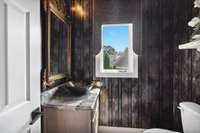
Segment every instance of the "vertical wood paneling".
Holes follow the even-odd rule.
[[[72,57],[72,66],[73,76],[74,80],[83,80],[88,81],[93,79],[93,49],[92,38],[92,34],[93,20],[92,22],[93,16],[92,18],[93,12],[93,1],[91,0],[74,0],[74,4],[78,4],[81,5],[86,13],[87,14],[83,17],[79,16],[79,15],[74,13],[73,16],[73,25],[72,44],[73,42],[72,49],[73,49],[72,52],[73,56]]]
[[[141,60],[142,60],[140,65],[142,70],[141,71],[141,85],[139,89],[140,91],[141,102],[140,104],[141,108],[140,118],[141,119],[140,126],[144,128],[148,128],[150,124],[150,120],[151,116],[150,117],[151,111],[151,109],[149,105],[150,101],[150,97],[149,78],[149,67],[150,60],[148,56],[149,56],[148,54],[150,53],[149,44],[150,36],[149,36],[151,33],[149,29],[148,31],[148,27],[151,27],[151,21],[146,21],[146,20],[151,18],[151,11],[150,13],[151,6],[151,2],[148,2],[148,0],[143,0],[142,11],[143,9],[142,27],[143,25],[142,32],[142,38],[146,37],[144,38],[146,39],[142,39],[142,44],[146,44],[144,45],[142,45],[142,53]]]
[[[160,96],[162,99],[160,107],[161,115],[161,119],[162,123],[160,123],[161,127],[169,129],[172,129],[173,124],[172,121],[173,116],[171,115],[165,115],[167,114],[171,114],[171,112],[173,108],[172,100],[173,98],[173,81],[171,77],[172,73],[173,75],[172,70],[171,72],[173,66],[170,60],[171,60],[171,52],[170,50],[172,42],[173,34],[172,22],[173,6],[170,6],[174,2],[171,0],[167,0],[169,1],[162,1],[161,6],[162,10],[161,19],[162,23],[161,27],[163,27],[161,32],[162,36],[161,40],[161,44],[162,54],[161,52],[162,58],[162,68],[161,73],[162,71],[162,76],[161,89],[160,87],[161,92],[161,96]],[[169,5],[168,6],[164,6],[167,5]]]
[[[192,56],[193,61],[192,66],[193,70],[192,68],[193,71],[192,72],[193,75],[192,80],[192,101],[196,101],[199,105],[200,103],[200,88],[199,90],[200,86],[200,69],[196,69],[199,68],[200,68],[200,53],[196,51],[193,51]]]
[[[112,113],[111,117],[115,119],[112,119],[112,126],[119,126],[119,114],[118,116],[119,112],[119,109],[118,111],[119,107],[119,93],[118,89],[119,91],[118,84],[118,80],[112,79],[112,82],[111,82],[113,86],[111,86],[113,87],[109,89],[112,89],[112,101],[111,101],[113,106],[112,107]]]
[[[127,79],[122,79],[122,82],[121,87],[123,87],[122,92],[122,100],[121,98],[122,102],[122,126],[124,127],[128,127],[129,125],[129,92],[130,90],[128,84]]]
[[[113,121],[112,115],[113,111],[112,113],[112,105],[113,107],[112,100],[112,88],[111,90],[112,86],[112,79],[104,79],[107,80],[108,84],[109,85],[105,87],[108,88],[108,114],[109,112],[108,117],[108,124],[106,125],[112,126],[112,119]]]
[[[178,50],[178,44],[180,44],[188,41],[191,30],[187,27],[187,23],[192,17],[193,0],[187,0],[117,0],[74,0],[77,2],[81,3],[87,12],[87,17],[81,19],[78,17],[74,17],[73,22],[73,73],[75,80],[90,80],[95,79],[95,70],[94,57],[99,52],[101,45],[100,27],[102,23],[121,22],[134,22],[134,49],[137,54],[139,54],[139,79],[101,78],[99,79],[105,84],[103,85],[100,97],[100,125],[117,126],[141,128],[151,128],[153,127],[171,129],[181,131],[181,123],[180,112],[177,108],[179,103],[186,100],[190,100],[199,103],[200,99],[200,55],[198,52],[189,50]]]
[[[135,128],[139,127],[139,95],[138,86],[139,88],[138,84],[138,80],[134,80],[133,83],[130,79],[131,89],[132,92],[129,94],[131,94],[131,98],[130,102],[131,106],[129,110],[130,110],[129,113],[130,114],[129,118],[132,123],[131,123],[132,125],[130,126]]]
[[[118,116],[118,126],[121,126],[122,124],[122,99],[121,101],[122,97],[122,89],[120,89],[122,85],[122,82],[119,78],[118,81],[118,93],[119,91],[118,102],[119,106],[118,111],[119,109]]]
[[[102,125],[107,125],[108,123],[108,104],[109,106],[108,102],[109,104],[108,99],[108,90],[107,89],[109,88],[106,87],[108,83],[109,82],[104,82],[104,85],[101,90],[100,99],[100,104],[101,102],[100,107],[100,111],[98,112],[102,112],[100,114],[100,123],[104,124]]]
[[[179,1],[175,1],[174,3],[174,7],[177,7],[173,9],[173,26],[180,25],[174,29],[174,36],[173,41],[174,47],[174,54],[173,52],[174,58],[174,68],[173,85],[174,90],[173,93],[173,109],[174,115],[173,113],[174,123],[174,127],[172,128],[179,129],[181,128],[181,124],[178,124],[180,120],[180,116],[179,113],[181,113],[177,111],[177,107],[179,103],[179,94],[181,79],[181,70],[179,66],[180,66],[180,54],[178,54],[182,51],[178,50],[177,44],[180,44],[181,42],[180,38],[181,38],[180,34],[180,30],[183,25],[181,25],[182,21],[180,21],[180,14],[181,8],[179,5],[178,7]]]

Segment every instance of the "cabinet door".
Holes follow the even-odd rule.
[[[45,107],[44,110],[44,133],[91,133],[91,110],[81,110],[67,109],[51,108]]]

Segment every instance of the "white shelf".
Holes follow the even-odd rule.
[[[191,42],[179,45],[179,49],[195,49],[200,52],[200,40],[193,40],[195,41],[191,41]]]

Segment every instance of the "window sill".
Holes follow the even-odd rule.
[[[98,72],[100,73],[96,73],[96,77],[97,77],[101,78],[99,77],[104,78],[138,78],[138,73],[128,72],[119,72],[115,73],[114,71],[114,73],[110,72],[111,73],[107,72]]]
[[[133,52],[130,54],[132,58],[129,58],[132,60],[128,62],[131,62],[131,66],[128,68],[132,70],[130,70],[125,72],[123,71],[115,71],[105,70],[104,72],[103,68],[102,61],[103,60],[102,55],[103,52],[102,49],[98,55],[96,55],[96,77],[99,78],[138,78],[138,56]]]

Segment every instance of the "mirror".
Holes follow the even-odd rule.
[[[65,73],[67,73],[67,67],[65,67],[67,64],[67,44],[68,37],[67,34],[67,26],[64,21],[60,20],[54,13],[51,13],[51,33],[50,54],[50,75],[52,76],[59,75],[63,77],[65,76]]]
[[[62,3],[64,3],[64,1],[57,2],[53,1],[50,0],[46,9],[46,18],[47,16],[46,22],[47,26],[44,35],[45,33],[45,38],[47,45],[46,60],[46,73],[45,71],[46,77],[46,81],[50,86],[55,81],[65,79],[70,79],[71,77],[71,22],[67,19],[66,14],[66,10]]]
[[[65,78],[69,78],[70,74],[70,62],[71,54],[71,50],[70,29],[70,25],[54,13],[52,12],[50,12],[50,35],[50,40],[49,49],[50,47],[49,54],[49,66],[48,70],[49,78],[50,81]]]

